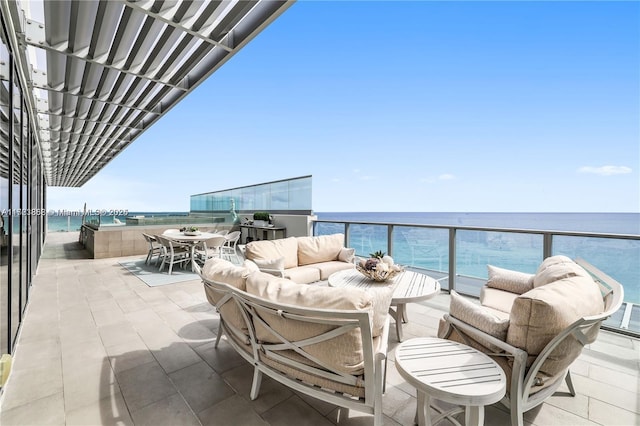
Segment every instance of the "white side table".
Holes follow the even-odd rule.
[[[396,348],[395,357],[397,370],[403,378],[417,390],[417,421],[420,426],[435,424],[443,418],[465,411],[465,423],[467,425],[484,425],[484,406],[500,401],[504,396],[506,389],[506,377],[501,367],[488,356],[464,344],[437,338],[413,338],[402,343]],[[430,400],[432,398],[462,406],[464,406],[442,414],[438,408],[439,415],[432,419],[429,414]]]

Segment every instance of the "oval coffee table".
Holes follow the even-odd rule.
[[[377,282],[368,278],[355,269],[347,269],[335,273],[329,276],[328,281],[329,286],[334,287],[352,287],[364,289],[375,288],[379,288],[382,286],[395,286],[390,307],[389,312],[396,322],[396,328],[398,341],[402,342],[402,323],[407,321],[406,304],[412,302],[417,302],[432,298],[439,294],[441,289],[439,281],[424,274],[408,270],[402,272],[387,282]]]
[[[506,390],[506,377],[501,367],[488,356],[468,346],[457,342],[436,338],[414,338],[402,343],[396,348],[395,357],[396,368],[402,377],[417,390],[417,423],[421,426],[434,424],[446,417],[450,419],[452,415],[465,411],[465,425],[484,425],[484,406],[498,402],[503,398]],[[432,407],[440,414],[432,420],[429,414],[430,398],[464,406],[442,414],[439,408]]]

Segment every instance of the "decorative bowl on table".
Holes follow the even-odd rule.
[[[401,266],[395,264],[390,256],[385,256],[382,254],[377,253],[377,256],[366,259],[361,259],[356,266],[357,270],[369,279],[378,282],[384,282],[394,278],[398,274],[404,270]]]
[[[201,234],[201,233],[197,227],[196,227],[190,226],[192,227],[185,227],[181,229],[181,230],[185,236],[196,236]]]

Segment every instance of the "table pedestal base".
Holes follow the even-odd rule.
[[[463,426],[460,422],[453,417],[455,415],[465,411],[465,420],[464,425],[471,426],[482,426],[484,423],[484,405],[471,405],[455,408],[445,412],[438,407],[431,405],[431,397],[423,391],[417,391],[417,401],[416,414],[413,422],[420,426],[430,426],[439,422],[445,418],[456,426]],[[432,418],[429,412],[431,408],[439,414]]]

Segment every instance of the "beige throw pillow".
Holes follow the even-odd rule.
[[[511,270],[497,267],[492,265],[487,265],[488,271],[488,277],[487,286],[490,287],[518,294],[522,294],[532,289],[534,280],[534,274],[530,274]]]
[[[453,290],[451,290],[450,296],[450,315],[500,340],[505,342],[509,325],[509,319],[501,319],[491,313],[482,307],[461,296]],[[501,349],[483,339],[473,339],[493,351],[502,351]]]
[[[353,248],[342,248],[338,256],[338,260],[343,262],[352,263],[355,257],[355,249]]]

